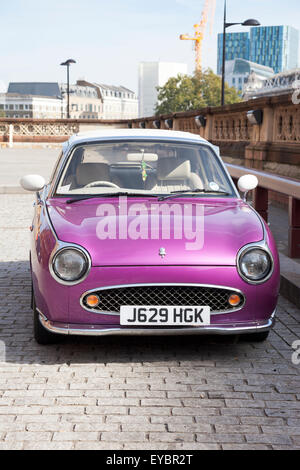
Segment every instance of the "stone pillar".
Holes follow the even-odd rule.
[[[268,153],[270,145],[273,139],[274,121],[274,108],[269,105],[265,105],[260,108],[263,112],[263,119],[262,124],[258,125],[252,125],[251,141],[249,145],[245,148],[245,163],[247,167],[262,170],[264,169],[264,163],[268,158]]]
[[[206,140],[211,141],[213,137],[213,115],[208,113],[206,116],[206,125],[204,129],[203,135],[200,135],[206,139]]]

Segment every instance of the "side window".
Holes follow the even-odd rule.
[[[63,156],[63,152],[61,152],[56,162],[50,178],[49,183],[52,184],[57,175],[58,167],[59,169],[60,163],[61,161]]]
[[[204,170],[206,177],[206,184],[209,184],[211,182],[217,182],[222,190],[227,190],[229,181],[227,177],[214,155],[213,155],[205,149],[202,148],[200,152],[200,157]]]

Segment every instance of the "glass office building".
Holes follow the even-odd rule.
[[[299,31],[292,27],[288,26],[262,26],[250,28],[250,32],[240,33],[226,33],[226,51],[225,55],[226,61],[240,58],[272,68],[276,74],[277,73],[299,67],[298,66],[299,40]],[[218,34],[218,54],[217,73],[221,75],[222,67],[222,58],[223,34]]]
[[[226,36],[225,61],[233,60],[239,58],[249,60],[250,48],[250,37],[248,32],[234,33],[228,33],[227,31]],[[222,72],[222,65],[223,43],[223,33],[218,34],[218,56],[217,72],[220,76]]]
[[[292,69],[297,68],[298,64],[299,36],[299,32],[295,28],[288,26],[270,26],[266,27],[252,27],[250,33],[250,61],[258,63],[273,68],[276,73]]]

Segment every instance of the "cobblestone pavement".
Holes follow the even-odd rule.
[[[30,308],[30,283],[28,261],[28,230],[32,209],[32,195],[0,196],[0,413],[0,449],[190,449],[300,449],[300,367],[291,364],[292,342],[300,337],[300,311],[284,299],[280,298],[277,324],[268,341],[260,345],[243,341],[235,343],[228,339],[208,338],[126,338],[67,338],[58,346],[38,346],[32,338],[32,314]]]

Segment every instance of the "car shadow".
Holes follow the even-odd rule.
[[[29,262],[25,261],[0,262],[0,362],[20,364],[48,364],[121,363],[159,362],[164,361],[202,361],[209,360],[225,362],[230,360],[234,357],[245,357],[246,352],[253,349],[256,345],[243,342],[237,343],[234,337],[204,336],[176,336],[168,337],[160,336],[150,337],[119,336],[95,337],[69,336],[63,337],[61,342],[56,345],[41,346],[36,343],[33,336],[33,330],[32,311],[30,307],[31,293],[31,286]]]

